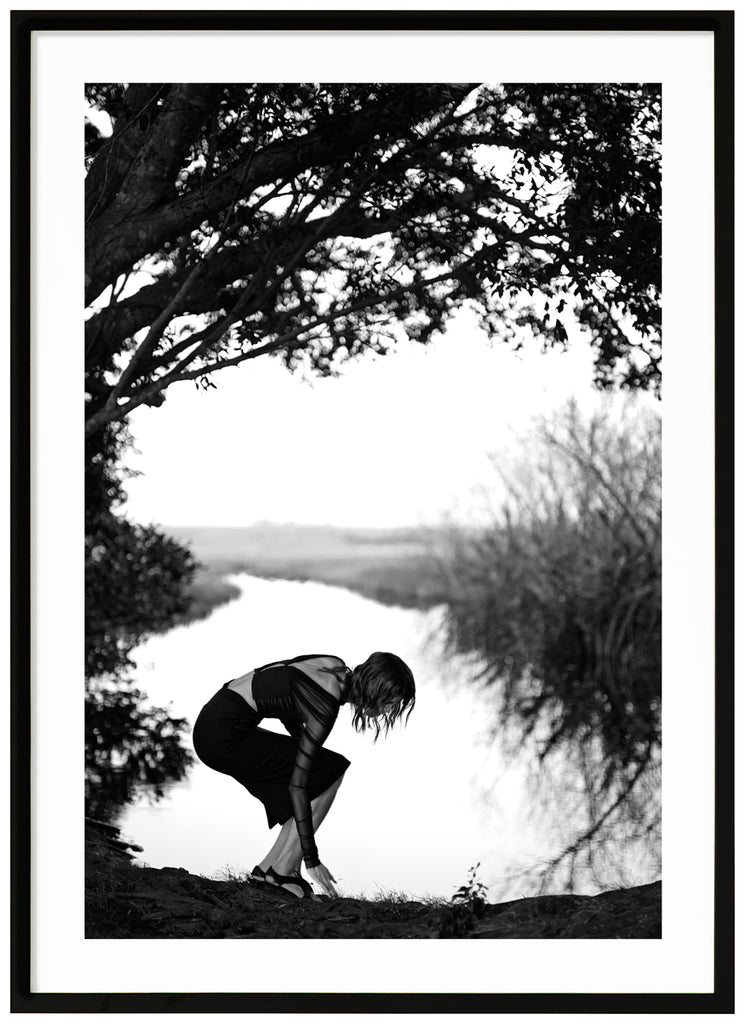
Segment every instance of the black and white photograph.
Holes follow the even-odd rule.
[[[14,1009],[35,1012],[716,1012],[731,999],[731,779],[733,690],[731,605],[732,255],[732,18],[725,12],[366,12],[120,12],[15,14],[13,209],[14,635],[11,719]]]
[[[658,83],[387,84],[89,84],[86,89],[86,935],[95,938],[201,937],[206,938],[654,938],[660,936],[661,598],[661,90]]]

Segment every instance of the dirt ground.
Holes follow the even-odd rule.
[[[86,829],[86,938],[478,938],[657,938],[661,936],[661,882],[589,896],[564,895],[531,897],[493,905],[473,895],[458,902],[437,901],[421,902],[398,899],[367,900],[344,898],[298,899],[281,890],[242,879],[216,880],[194,875],[181,868],[136,867],[115,837]]]

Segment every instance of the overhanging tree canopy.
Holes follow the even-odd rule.
[[[424,343],[464,304],[472,303],[489,334],[519,343],[526,327],[550,345],[566,343],[566,316],[576,316],[593,338],[598,385],[657,389],[660,369],[660,247],[659,90],[645,85],[267,85],[90,85],[88,102],[111,119],[109,137],[88,123],[86,137],[86,301],[91,305],[86,327],[87,432],[90,436],[143,403],[159,405],[172,382],[193,380],[209,386],[213,372],[269,353],[282,357],[290,368],[304,362],[323,375],[368,349],[383,353],[394,343],[394,323]]]

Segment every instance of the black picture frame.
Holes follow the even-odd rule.
[[[733,11],[556,11],[552,12],[422,11],[258,11],[254,12],[76,11],[15,11],[11,13],[12,150],[11,413],[11,582],[12,604],[11,649],[11,873],[11,1008],[12,1012],[199,1013],[273,1012],[458,1013],[577,1013],[601,1012],[732,1013],[734,998],[734,462],[734,19]],[[139,31],[178,30],[406,31],[415,28],[446,32],[455,30],[697,32],[714,33],[715,104],[716,456],[716,724],[714,990],[710,993],[451,993],[233,992],[203,993],[31,992],[30,979],[33,936],[31,924],[31,782],[29,766],[31,743],[30,681],[32,629],[30,491],[33,456],[29,423],[32,409],[28,386],[31,323],[30,106],[32,32]]]

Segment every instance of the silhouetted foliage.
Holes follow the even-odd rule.
[[[484,529],[453,531],[446,561],[451,591],[447,616],[448,640],[455,651],[477,652],[484,660],[480,678],[496,698],[496,733],[518,747],[531,737],[544,770],[569,758],[581,779],[582,814],[576,817],[577,837],[546,868],[546,878],[553,878],[561,866],[569,883],[579,857],[591,863],[601,841],[613,834],[631,839],[658,834],[661,695],[661,439],[659,418],[650,411],[627,408],[624,417],[596,414],[584,421],[572,404],[556,420],[544,421],[514,467],[500,467],[507,497]]]
[[[129,673],[134,666],[129,653],[150,633],[169,628],[188,607],[187,585],[191,581],[196,564],[189,550],[152,526],[138,526],[120,512],[124,499],[122,453],[130,441],[124,424],[111,423],[86,441],[85,484],[85,656],[86,684],[86,812],[100,819],[147,787],[155,796],[161,792],[164,783],[183,774],[190,757],[180,741],[186,722],[170,719],[164,709],[145,707],[143,693],[128,686]]]
[[[447,906],[443,910],[438,934],[439,938],[456,938],[468,936],[472,931],[476,922],[485,916],[487,905],[488,890],[478,877],[477,872],[480,862],[469,868],[467,882],[458,888]]]
[[[412,337],[425,344],[462,305],[472,305],[489,335],[520,347],[531,332],[546,346],[567,345],[567,325],[579,320],[593,341],[598,385],[656,389],[660,382],[660,88],[620,84],[562,85],[243,84],[89,85],[87,96],[99,124],[107,114],[112,134],[105,136],[89,125],[86,134],[86,301],[91,304],[86,329],[87,432],[93,433],[142,404],[160,405],[170,384],[187,380],[213,387],[213,372],[268,354],[326,375],[366,351],[385,353],[396,343],[396,322]]]
[[[119,675],[131,665],[128,652],[148,635],[171,627],[188,608],[189,603],[185,588],[195,575],[196,563],[189,550],[154,527],[135,524],[119,510],[125,496],[122,481],[121,453],[128,439],[122,424],[108,424],[104,430],[87,441],[85,483],[86,628],[85,632],[86,674],[89,679],[107,674]]]
[[[155,799],[162,797],[166,783],[182,778],[194,758],[181,743],[181,735],[187,726],[185,719],[171,718],[167,709],[145,706],[145,694],[127,686],[113,686],[90,685],[86,701],[85,729],[86,749],[86,785],[85,790],[86,814],[104,821],[123,805],[145,792]]]

